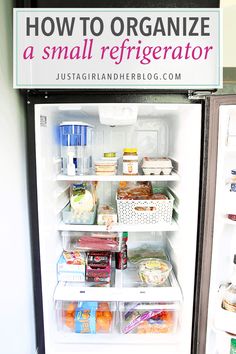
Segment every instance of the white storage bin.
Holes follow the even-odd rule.
[[[176,332],[179,319],[180,307],[179,303],[175,302],[171,303],[145,302],[147,303],[125,302],[121,302],[119,305],[119,312],[120,332],[124,334],[172,334]]]
[[[55,308],[56,312],[57,326],[59,331],[76,333],[78,334],[90,334],[107,333],[111,333],[113,329],[115,320],[116,304],[115,302],[88,301],[84,302],[76,301],[55,301]]]
[[[131,200],[117,199],[117,205],[118,217],[119,223],[126,224],[154,224],[163,222],[170,224],[172,223],[172,218],[174,199],[172,195],[168,189],[160,189],[159,191],[167,196],[170,199],[164,200]]]

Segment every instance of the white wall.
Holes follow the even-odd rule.
[[[0,352],[4,354],[35,354],[35,342],[31,264],[28,218],[27,201],[26,156],[25,120],[23,108],[17,91],[12,89],[12,0],[0,0],[0,140],[1,144],[0,195],[1,222],[0,237],[0,307]]]
[[[236,0],[221,0],[220,2],[220,6],[223,10],[223,66],[226,67],[236,67],[236,47],[235,43],[236,29]]]

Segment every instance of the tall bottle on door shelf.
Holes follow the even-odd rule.
[[[234,255],[233,264],[233,272],[231,280],[231,284],[226,288],[223,296],[222,307],[226,310],[232,312],[236,312],[236,254]]]
[[[230,354],[236,354],[236,339],[234,338],[232,338],[231,341]]]

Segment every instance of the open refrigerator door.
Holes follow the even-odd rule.
[[[131,350],[141,353],[146,349],[167,353],[189,354],[191,350],[198,220],[201,154],[201,137],[202,127],[201,104],[194,103],[106,103],[105,95],[102,104],[90,102],[84,103],[39,103],[34,105],[35,152],[37,179],[37,202],[40,267],[45,346],[45,354],[85,352],[92,353]],[[127,115],[130,119],[129,125],[122,124],[121,115]]]
[[[212,147],[215,157],[212,161],[215,166],[216,170],[215,208],[212,235],[213,240],[212,249],[211,271],[209,295],[208,320],[207,329],[206,354],[230,354],[235,353],[236,323],[235,304],[236,304],[234,291],[232,292],[235,282],[235,267],[236,241],[235,237],[236,225],[235,217],[236,211],[236,196],[234,186],[234,173],[236,158],[236,95],[222,97],[218,96],[211,99],[214,107],[215,121],[218,128],[218,141]],[[214,179],[212,183],[214,186]]]

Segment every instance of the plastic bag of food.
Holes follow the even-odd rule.
[[[153,242],[152,244],[143,244],[134,248],[130,247],[128,249],[128,258],[130,262],[135,264],[145,259],[152,258],[158,258],[163,260],[167,260],[168,259],[164,249],[159,246],[155,247]]]

